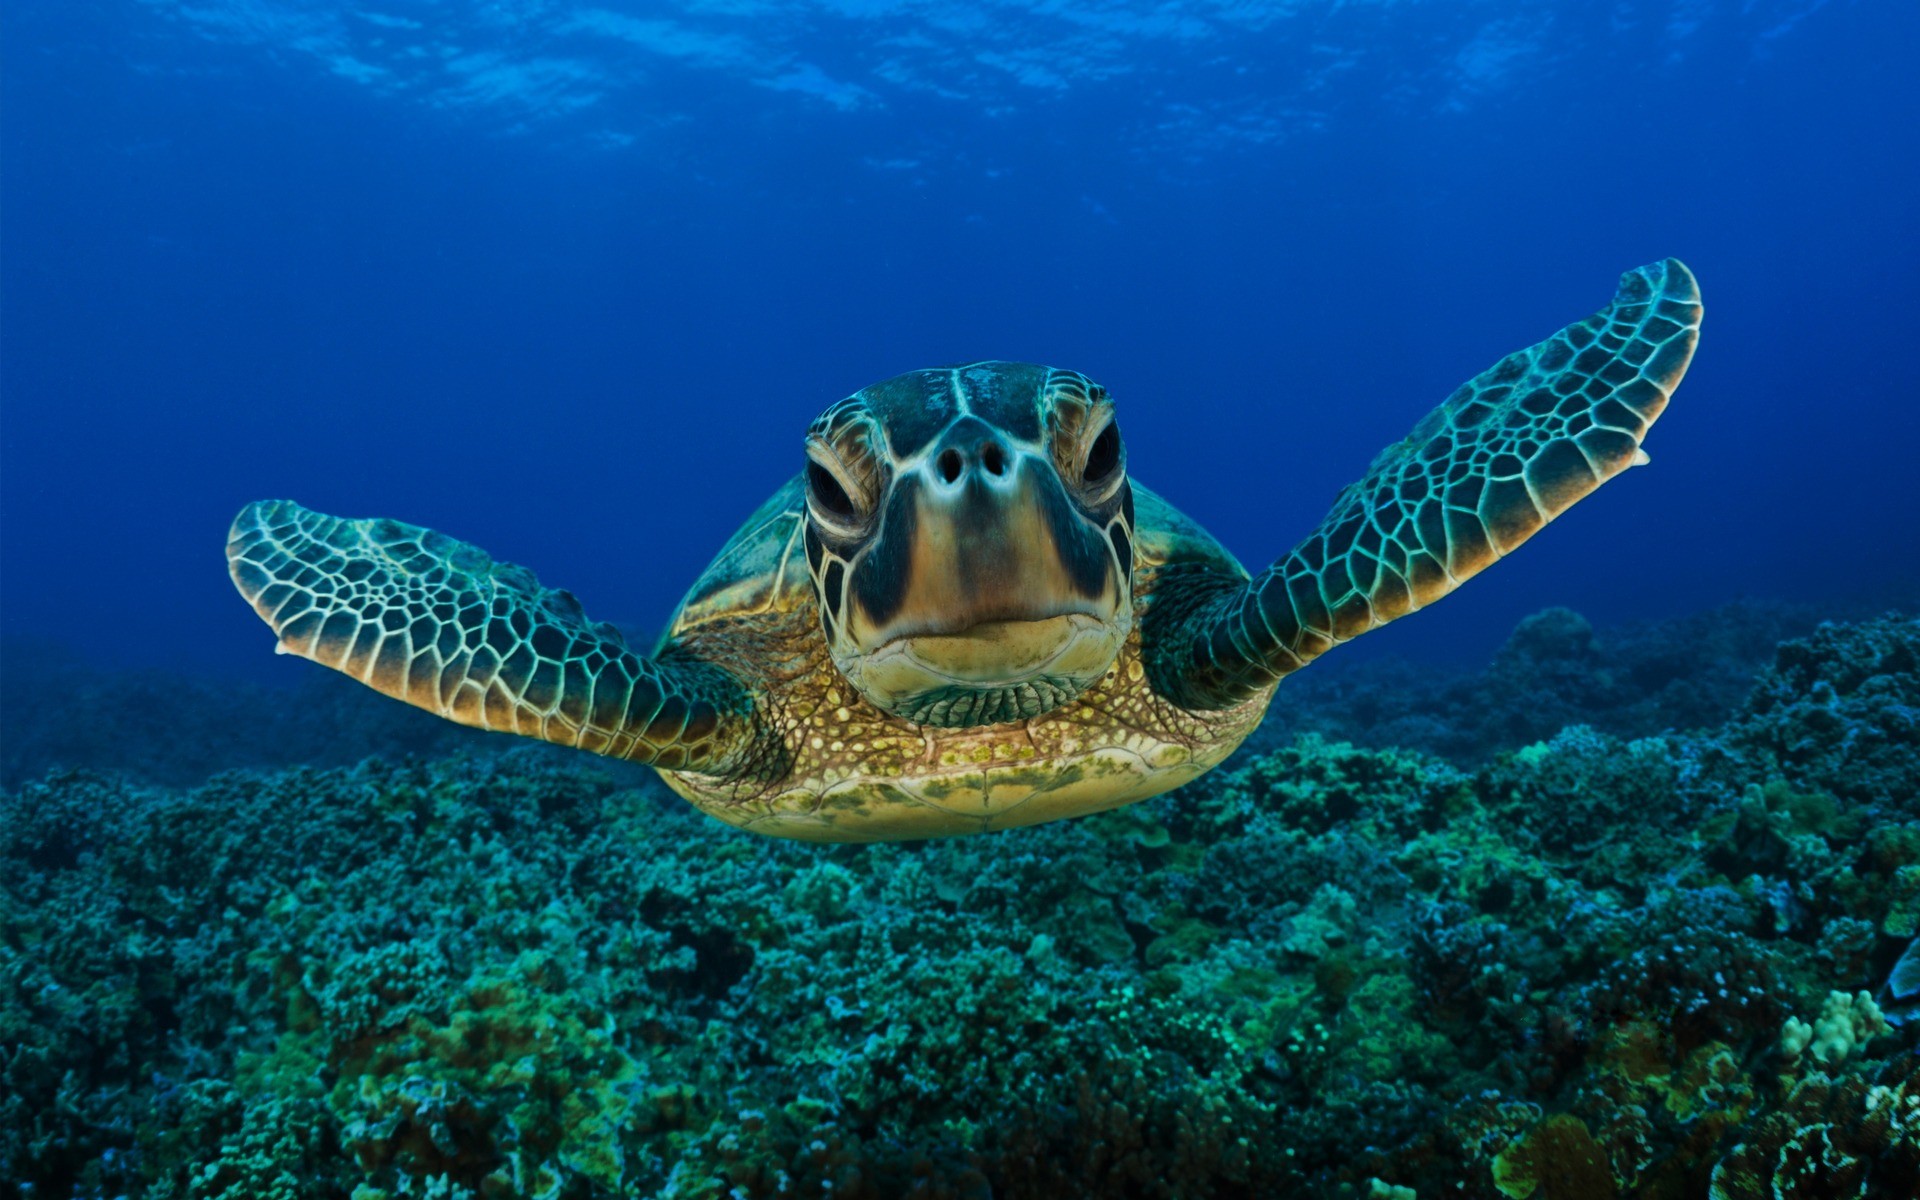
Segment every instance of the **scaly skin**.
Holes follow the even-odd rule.
[[[1643,458],[1639,445],[1684,376],[1697,342],[1702,312],[1698,287],[1685,265],[1670,259],[1625,273],[1610,306],[1526,350],[1510,355],[1465,385],[1418,424],[1408,438],[1382,452],[1362,479],[1342,491],[1317,531],[1248,583],[1199,574],[1174,584],[1183,595],[1146,622],[1150,674],[1160,691],[1193,708],[1237,705],[1334,646],[1442,598],[1514,549],[1577,501]]]
[[[738,772],[751,756],[750,704],[739,681],[707,663],[669,656],[651,660],[633,653],[615,627],[590,622],[570,592],[543,588],[526,569],[495,561],[478,548],[428,529],[383,519],[343,519],[305,509],[292,501],[261,501],[243,508],[230,530],[227,550],[231,578],[279,638],[278,649],[335,668],[388,695],[472,727],[508,732],[660,766]]]

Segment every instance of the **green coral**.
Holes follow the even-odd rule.
[[[0,798],[0,1173],[50,1195],[484,1200],[714,1197],[1430,1196],[1905,1197],[1920,1191],[1920,1103],[1911,1069],[1920,1023],[1891,1026],[1870,998],[1908,942],[1920,856],[1920,761],[1901,741],[1905,625],[1884,621],[1824,631],[1782,657],[1736,722],[1702,734],[1573,727],[1513,740],[1472,770],[1417,752],[1304,736],[1244,757],[1178,793],[1098,818],[943,843],[818,848],[742,837],[666,798],[644,773],[535,749],[404,765],[230,773],[178,791],[87,773],[55,772]],[[1586,662],[1594,642],[1561,618],[1531,627],[1501,671]]]
[[[591,1004],[591,979],[571,979],[551,957],[528,950],[506,970],[473,979],[443,1013],[411,1013],[400,1026],[343,1038],[323,1024],[336,1079],[329,1098],[342,1124],[342,1144],[376,1177],[395,1166],[410,1176],[442,1176],[492,1192],[534,1195],[557,1191],[566,1174],[610,1190],[620,1187],[625,1168],[622,1134],[645,1076],[639,1063],[616,1043],[613,1016]]]

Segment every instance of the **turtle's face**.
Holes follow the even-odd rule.
[[[1077,373],[1024,364],[991,363],[910,373],[863,390],[825,411],[806,437],[807,554],[834,663],[874,705],[914,722],[943,726],[987,725],[1039,715],[1073,698],[1112,665],[1132,626],[1133,504],[1118,427],[1106,391]]]

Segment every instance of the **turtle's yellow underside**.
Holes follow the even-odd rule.
[[[1145,682],[1136,634],[1108,673],[1068,706],[1022,722],[954,730],[914,725],[869,705],[823,662],[797,662],[797,679],[769,693],[783,698],[778,737],[792,755],[792,772],[766,791],[687,771],[660,772],[676,792],[717,819],[756,832],[814,841],[879,841],[970,834],[1023,826],[1120,807],[1180,787],[1220,763],[1258,725],[1270,697],[1269,692],[1229,709],[1202,713],[1181,710],[1153,694]],[[799,638],[812,614],[796,615],[796,642]]]

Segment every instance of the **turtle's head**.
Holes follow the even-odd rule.
[[[834,663],[860,693],[880,708],[917,723],[944,726],[988,725],[1039,715],[1072,699],[1111,667],[1132,626],[1133,506],[1120,436],[1106,391],[1077,373],[1024,364],[990,362],[910,373],[865,389],[826,410],[806,437],[807,554]]]

